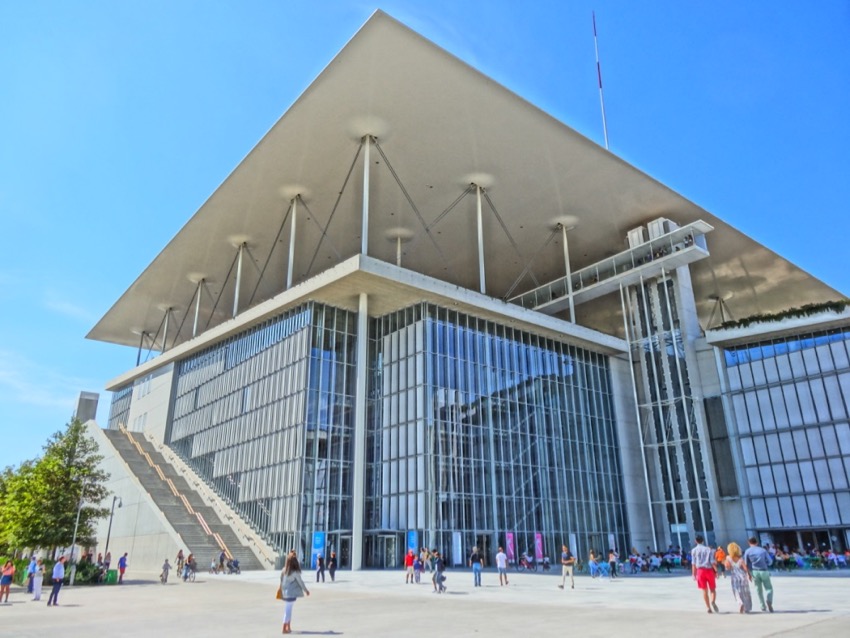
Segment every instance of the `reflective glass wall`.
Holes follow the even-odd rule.
[[[584,556],[589,548],[626,547],[627,526],[607,360],[605,356],[424,303],[373,322],[371,331],[365,561],[369,566],[390,567],[398,564],[407,547],[427,545],[439,549],[458,565],[473,546],[481,547],[490,562],[499,544],[515,556],[522,552],[556,557],[563,542]]]
[[[351,441],[354,382],[355,316],[348,312],[311,303],[229,339],[176,364],[176,389],[170,429],[166,434],[166,442],[279,551],[297,548],[308,556],[314,531],[326,533],[327,551],[339,551],[341,565],[347,564],[351,530]]]
[[[809,334],[786,339],[767,341],[727,350],[725,356],[730,398],[736,419],[745,481],[750,498],[755,527],[762,532],[773,532],[778,541],[791,546],[808,545],[809,535],[787,535],[786,531],[822,529],[827,538],[836,536],[840,547],[846,543],[850,514],[850,331],[842,330]]]

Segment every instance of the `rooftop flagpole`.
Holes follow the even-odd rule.
[[[599,57],[599,53],[597,33],[595,17],[595,11],[592,12],[594,42],[598,82],[601,109],[603,130],[606,151],[609,150],[608,134],[607,129],[607,124],[605,112],[602,81],[601,68]]]

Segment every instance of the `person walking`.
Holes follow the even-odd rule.
[[[414,584],[414,552],[411,548],[405,556],[404,560],[405,576],[405,584]]]
[[[280,592],[285,605],[283,619],[283,626],[282,633],[291,633],[291,621],[293,608],[297,598],[311,595],[301,576],[301,568],[295,552],[291,552],[287,557],[285,565],[281,573],[280,582]]]
[[[337,568],[337,558],[335,552],[331,552],[330,558],[329,558],[327,566],[330,577],[332,582],[335,582],[335,575]]]
[[[431,551],[427,548],[423,548],[424,555],[422,558],[425,569],[430,573],[432,573],[433,567],[433,555]]]
[[[618,570],[619,557],[617,552],[613,549],[609,549],[608,556],[609,575],[610,579],[615,579],[617,574]]]
[[[507,556],[502,547],[499,547],[496,557],[496,565],[499,576],[500,586],[509,585],[507,574]]]
[[[483,566],[483,557],[477,546],[473,548],[469,558],[469,564],[472,568],[473,574],[474,587],[481,587],[481,574]]]
[[[566,545],[562,545],[561,559],[562,571],[562,581],[558,588],[560,589],[564,589],[566,582],[567,576],[569,576],[571,585],[571,589],[574,589],[574,572],[575,558],[571,553]]]
[[[742,551],[740,547],[737,543],[732,542],[727,547],[728,554],[725,559],[725,568],[729,572],[733,594],[739,606],[739,614],[749,613],[752,609],[752,599],[748,579],[749,574],[746,562],[742,556]]]
[[[128,565],[127,558],[128,554],[126,552],[123,556],[119,558],[118,565],[119,576],[118,580],[118,584],[123,584],[123,580],[124,574]]]
[[[445,579],[444,573],[445,569],[445,563],[438,550],[434,549],[432,552],[434,569],[432,579],[434,586],[434,593],[442,593],[447,589],[443,583]]]
[[[714,554],[712,550],[704,544],[704,537],[698,534],[695,538],[697,544],[691,551],[691,555],[692,575],[702,593],[703,597],[708,613],[719,613],[719,609],[716,603],[716,581],[714,565]]]
[[[33,577],[33,601],[40,601],[42,592],[43,581],[45,570],[42,559],[38,558],[36,564],[36,568]]]
[[[0,576],[0,602],[8,602],[10,589],[16,569],[12,560],[7,560],[2,569]],[[4,593],[5,595],[5,601],[4,598]]]
[[[770,614],[774,612],[773,603],[773,588],[769,570],[770,564],[770,557],[767,551],[758,545],[758,541],[754,536],[748,539],[749,548],[745,551],[744,556],[749,574],[749,581],[754,582],[762,611],[769,610]]]
[[[727,555],[722,546],[723,545],[718,545],[717,549],[715,552],[716,568],[717,574],[722,575],[725,579],[726,575],[726,561]]]
[[[316,582],[318,583],[321,577],[321,582],[325,582],[325,562],[324,558],[322,554],[318,554],[316,558]]]
[[[64,568],[65,556],[61,556],[55,564],[52,573],[52,589],[47,602],[47,606],[58,606],[58,595],[64,580],[65,570]]]

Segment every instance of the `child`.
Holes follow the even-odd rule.
[[[414,560],[413,569],[414,567],[414,573],[415,583],[419,584],[420,582],[421,574],[423,570],[423,564],[418,555]]]
[[[161,580],[161,584],[166,584],[168,579],[169,572],[171,567],[167,558],[166,558],[164,563],[162,567]]]

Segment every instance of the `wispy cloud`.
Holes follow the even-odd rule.
[[[81,389],[92,386],[90,381],[61,372],[39,364],[11,351],[0,350],[0,396],[5,404],[17,403],[52,410],[60,409],[67,410],[69,417],[73,412],[77,396]]]
[[[89,309],[62,298],[54,291],[49,290],[45,292],[43,303],[48,310],[72,319],[89,324],[94,324],[98,317]]]

